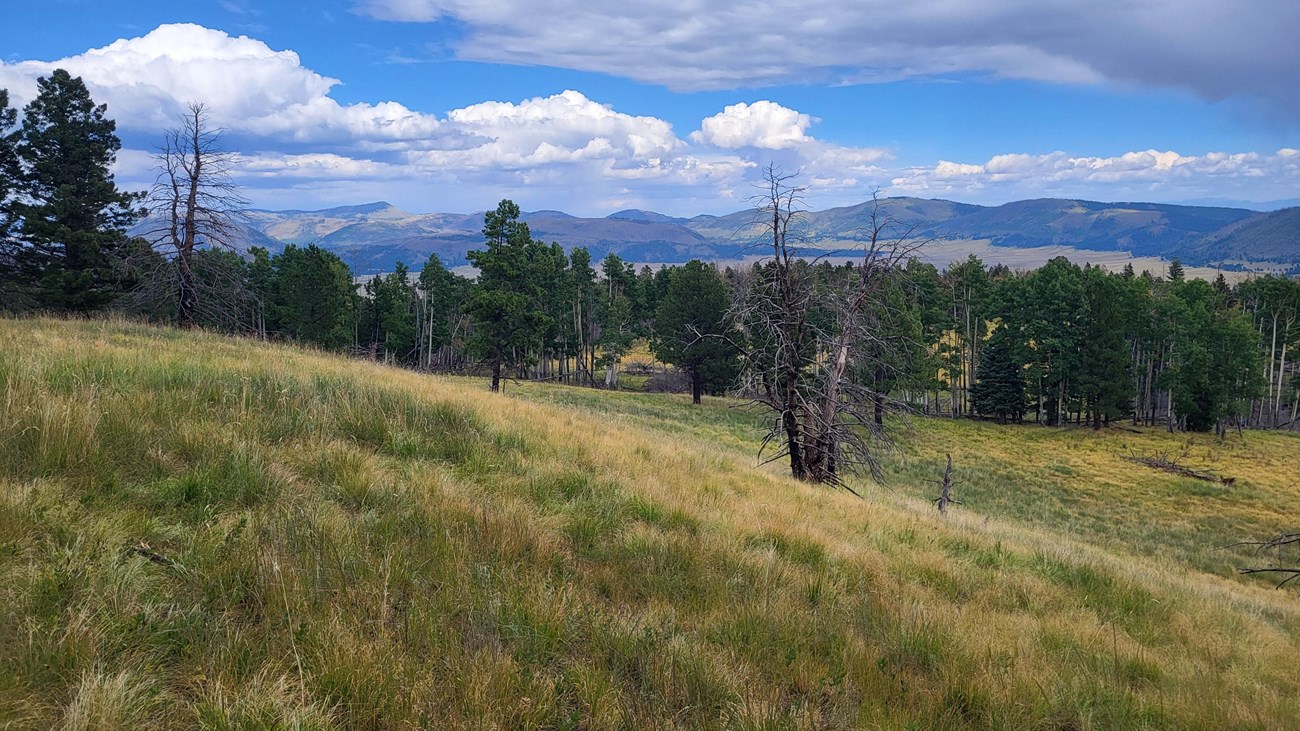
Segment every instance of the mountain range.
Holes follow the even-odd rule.
[[[941,200],[901,197],[881,199],[881,211],[920,238],[951,242],[978,241],[1009,248],[1056,247],[1181,259],[1185,264],[1240,269],[1300,270],[1300,207],[1261,212],[1241,208],[1053,199],[1024,200],[997,206],[982,206]],[[317,244],[338,254],[359,274],[390,271],[398,260],[416,269],[434,252],[450,267],[466,264],[465,253],[482,245],[483,213],[409,213],[383,202],[313,211],[249,211],[245,219],[249,243],[277,250],[288,244]],[[700,215],[684,219],[632,208],[598,218],[582,218],[549,209],[522,214],[536,240],[559,242],[566,250],[586,246],[596,262],[610,252],[637,263],[675,263],[692,259],[729,260],[760,251],[763,233],[754,209],[721,216]],[[865,226],[876,204],[869,202],[807,213],[801,217],[798,234],[809,251],[833,251],[851,246]]]

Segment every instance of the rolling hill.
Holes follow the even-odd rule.
[[[1236,477],[1230,488],[1136,468],[1121,455],[1182,448],[1184,437],[1153,431],[1099,433],[923,419],[888,457],[889,489],[862,485],[863,498],[793,482],[776,465],[756,466],[754,417],[719,398],[693,408],[685,398],[528,384],[491,396],[481,380],[435,377],[284,346],[124,323],[0,319],[0,337],[25,346],[0,350],[0,722],[4,728],[271,729],[439,728],[443,729],[1294,728],[1300,726],[1295,655],[1300,646],[1300,599],[1232,571],[1257,556],[1227,543],[1288,528],[1300,458],[1295,435],[1263,433],[1186,444],[1193,465]],[[945,452],[953,452],[963,505],[942,519],[928,502]]]
[[[918,236],[946,242],[983,242],[1010,249],[1054,247],[1146,257],[1180,258],[1188,265],[1284,270],[1300,268],[1300,207],[1264,213],[1236,208],[1050,199],[1020,201],[992,207],[916,198],[892,198],[884,201],[884,211]],[[275,249],[286,245],[316,243],[341,255],[357,273],[388,272],[399,259],[416,268],[433,252],[451,266],[465,264],[465,253],[481,245],[482,214],[412,214],[381,202],[313,211],[251,211],[246,218],[249,243]],[[634,262],[683,262],[690,259],[731,260],[758,251],[763,239],[753,210],[718,216],[673,217],[642,210],[623,210],[602,218],[581,218],[557,211],[528,212],[523,217],[539,240],[558,242],[567,249],[585,245],[597,261],[610,252]],[[832,251],[852,244],[864,228],[874,205],[867,203],[806,213],[797,232],[810,251]]]

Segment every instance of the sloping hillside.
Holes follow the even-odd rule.
[[[1192,263],[1203,263],[1187,253],[1191,244],[1204,236],[1253,214],[1243,209],[1196,207],[1141,203],[1105,203],[1077,200],[1043,199],[1015,202],[992,208],[984,208],[936,226],[936,233],[951,238],[988,238],[998,245],[1019,247],[1026,246],[1061,245],[1094,250],[1124,250],[1139,255],[1184,256]]]
[[[1192,250],[1189,258],[1196,258],[1210,262],[1238,263],[1248,261],[1272,261],[1293,264],[1300,261],[1300,206],[1258,214],[1224,227],[1203,238]]]
[[[1292,670],[1300,639],[1300,604],[1296,596],[1193,565],[1214,548],[1127,551],[1109,516],[1133,509],[1158,548],[1160,524],[1189,532],[1203,504],[1254,517],[1252,531],[1285,522],[1279,498],[1300,467],[1294,438],[1254,434],[1206,458],[1241,478],[1235,489],[1206,493],[1138,474],[1092,477],[1116,443],[1084,443],[1048,430],[1023,435],[980,425],[923,424],[891,462],[895,486],[861,499],[799,484],[754,465],[749,417],[718,400],[696,409],[681,399],[534,386],[491,397],[479,381],[428,377],[289,348],[124,324],[0,320],[0,338],[25,345],[0,352],[0,727],[69,728],[1292,728],[1300,724],[1300,681]],[[924,500],[945,449],[959,449],[968,504],[941,520]],[[1138,449],[1170,444],[1171,437],[1129,434]],[[1208,532],[1207,543],[1236,531],[1224,524]]]

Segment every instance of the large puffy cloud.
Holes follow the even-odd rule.
[[[1293,36],[1300,23],[1300,4],[1290,0],[1254,0],[1246,4],[1207,0],[1136,2],[1129,0],[991,0],[979,3],[948,0],[863,0],[849,4],[835,0],[772,0],[762,3],[707,4],[694,0],[627,0],[614,12],[604,5],[577,0],[537,3],[524,0],[359,0],[358,11],[386,20],[424,22],[453,18],[468,28],[456,51],[465,59],[523,64],[540,64],[615,74],[676,89],[719,89],[810,82],[862,82],[961,72],[990,73],[1005,77],[1077,83],[1108,81],[1185,89],[1216,101],[1239,93],[1267,99],[1293,110],[1300,109],[1300,90],[1291,77],[1300,64],[1300,48]]]
[[[671,156],[685,146],[676,136],[670,124],[658,118],[623,114],[589,99],[579,92],[569,90],[556,95],[530,99],[520,103],[490,101],[451,111],[447,116],[447,130],[483,143],[470,148],[433,151],[429,154],[439,162],[455,161],[470,167],[496,166],[521,167],[596,159],[631,159],[649,161]]]
[[[781,149],[795,146],[809,141],[806,131],[812,123],[812,117],[768,100],[760,100],[752,104],[740,103],[728,106],[720,113],[702,120],[701,129],[691,134],[693,140],[728,149],[751,147],[766,149]]]
[[[303,66],[296,52],[274,50],[258,40],[190,24],[164,25],[141,37],[119,40],[106,46],[55,61],[26,61],[0,64],[0,88],[9,87],[20,105],[35,95],[35,79],[60,67],[84,78],[97,101],[106,102],[121,126],[142,130],[156,130],[172,126],[185,104],[193,100],[208,105],[213,123],[257,135],[288,135],[298,140],[354,138],[384,140],[417,138],[434,134],[439,124],[435,118],[417,113],[395,103],[341,105],[327,95],[339,81],[321,75]]]
[[[817,121],[811,116],[768,100],[761,100],[751,103],[739,103],[725,107],[723,111],[702,120],[700,129],[691,133],[690,139],[697,144],[729,151],[748,160],[755,171],[768,164],[776,164],[784,169],[795,170],[813,186],[822,190],[851,189],[869,186],[884,173],[878,165],[892,156],[889,151],[879,148],[846,147],[825,142],[810,135],[807,130]]]

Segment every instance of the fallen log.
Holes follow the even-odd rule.
[[[1148,466],[1169,473],[1194,479],[1226,485],[1231,485],[1235,484],[1235,478],[1220,476],[1210,472],[1196,470],[1183,466],[1172,460],[1162,457],[1131,456],[1126,459],[1130,461]]]

